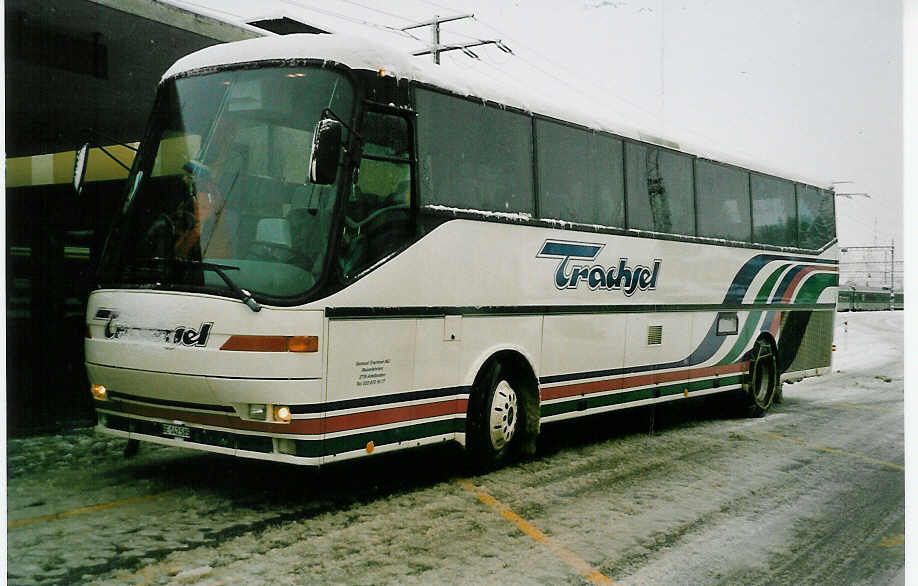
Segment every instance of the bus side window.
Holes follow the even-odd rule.
[[[366,198],[371,198],[368,203],[371,210],[389,206],[409,203],[410,191],[410,147],[407,120],[398,116],[369,112],[365,116],[361,130],[365,140],[358,177],[358,188]]]
[[[367,111],[361,127],[364,144],[356,183],[349,196],[345,210],[345,226],[339,254],[339,265],[342,277],[351,277],[374,262],[395,251],[411,236],[411,161],[409,128],[407,120],[400,116]]]

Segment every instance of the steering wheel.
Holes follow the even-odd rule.
[[[161,212],[156,219],[145,232],[143,241],[146,247],[156,256],[165,257],[173,244],[175,239],[175,225],[171,217],[166,212]]]
[[[345,215],[345,224],[350,228],[359,234],[363,231],[364,227],[380,217],[387,214],[410,209],[410,204],[398,204],[375,210],[362,220],[355,220]]]
[[[274,262],[289,264],[299,266],[309,270],[312,266],[313,262],[305,255],[284,244],[262,241],[254,241],[246,255],[246,260],[254,260]]]

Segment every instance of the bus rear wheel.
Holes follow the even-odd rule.
[[[760,417],[764,415],[773,403],[778,386],[777,360],[772,344],[764,338],[759,338],[752,349],[751,357],[749,385],[747,399],[748,416],[753,417]]]
[[[495,467],[507,461],[517,449],[524,431],[524,411],[521,407],[520,389],[506,366],[500,360],[494,360],[485,367],[476,379],[470,399],[467,417],[467,447],[471,466],[477,469],[487,469]]]

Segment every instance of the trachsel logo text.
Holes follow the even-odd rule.
[[[593,290],[621,290],[625,295],[630,297],[637,291],[655,290],[662,263],[662,259],[654,259],[649,266],[639,264],[632,266],[628,257],[619,257],[617,264],[606,266],[595,262],[605,245],[572,241],[545,240],[536,258],[547,258],[559,261],[554,274],[554,284],[559,290],[574,289],[583,286]]]
[[[169,345],[201,348],[206,346],[214,322],[203,322],[196,328],[185,325],[180,325],[170,329],[133,327],[119,320],[119,310],[107,308],[99,308],[94,315],[94,320],[105,322],[104,333],[106,339],[120,339],[129,337],[136,341],[149,341],[165,343]]]

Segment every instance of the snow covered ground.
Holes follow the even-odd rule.
[[[86,431],[8,441],[8,580],[10,584],[55,583],[141,584],[468,583],[575,584],[608,579],[627,584],[688,584],[785,583],[882,584],[903,582],[904,526],[902,312],[838,313],[833,373],[785,386],[785,402],[760,419],[737,418],[722,397],[544,426],[537,457],[485,475],[464,478],[458,449],[439,448],[349,463],[316,471],[146,445],[134,459],[122,459],[123,442]]]

